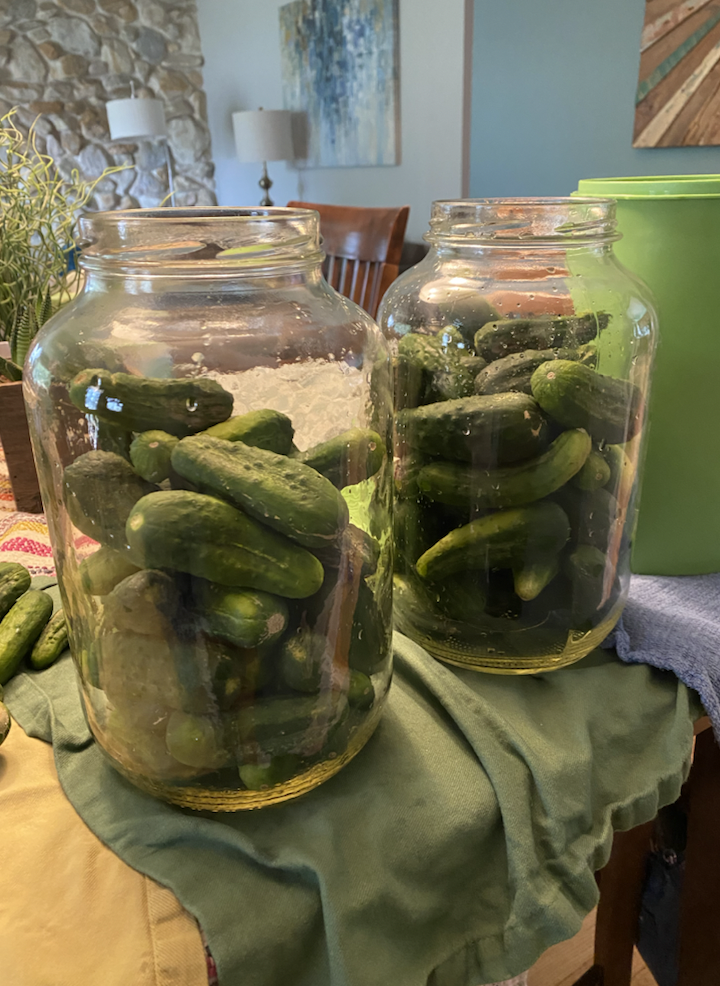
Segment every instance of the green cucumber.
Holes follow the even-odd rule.
[[[534,372],[531,382],[533,395],[545,412],[566,428],[585,428],[596,442],[615,444],[628,442],[641,428],[644,404],[642,392],[633,383],[598,373],[590,367],[574,361],[556,360],[542,365]]]
[[[306,547],[322,547],[335,541],[348,524],[349,514],[347,503],[332,483],[309,466],[273,452],[206,436],[193,436],[180,442],[172,454],[172,467],[204,491],[228,500],[261,522]]]
[[[445,401],[399,412],[396,421],[398,437],[412,448],[428,455],[473,462],[476,466],[491,463],[507,464],[523,460],[539,453],[546,443],[547,427],[535,399],[524,394],[508,393]]]
[[[128,461],[113,453],[95,450],[80,456],[65,468],[63,475],[63,491],[65,504],[72,523],[83,533],[103,544],[121,551],[126,550],[125,525],[131,510],[138,500],[157,488],[137,475]]]
[[[532,505],[489,514],[449,533],[421,556],[415,567],[422,578],[431,581],[440,581],[468,569],[506,568],[515,566],[533,558],[540,558],[560,552],[570,536],[570,527],[566,514],[558,504],[548,501],[543,501]]]
[[[31,576],[28,570],[20,563],[6,562],[0,562],[0,621],[22,595],[31,587]]]
[[[268,764],[259,764],[249,763],[241,764],[238,768],[238,773],[241,781],[248,790],[265,790],[286,782],[301,771],[301,760],[296,754],[283,754],[272,758]]]
[[[137,435],[131,443],[129,451],[130,460],[136,472],[145,480],[152,483],[160,483],[169,478],[170,474],[170,463],[172,452],[179,439],[175,436],[161,430],[150,430]]]
[[[500,358],[489,364],[475,378],[474,389],[477,394],[493,394],[507,392],[515,392],[531,394],[531,377],[535,370],[544,363],[556,359],[580,359],[580,352],[568,349],[527,350]]]
[[[53,664],[68,647],[68,634],[64,611],[60,609],[53,614],[35,643],[29,657],[29,664],[35,670],[44,670]]]
[[[380,434],[369,429],[354,428],[299,454],[296,459],[314,469],[325,477],[338,489],[364,481],[374,475],[380,468],[386,456],[385,446]]]
[[[270,409],[261,409],[233,417],[209,428],[204,432],[209,436],[233,442],[239,441],[248,446],[261,448],[280,454],[289,455],[293,446],[294,429],[290,418],[281,412]]]
[[[502,319],[487,323],[475,333],[474,342],[476,352],[490,362],[526,350],[541,350],[575,346],[589,342],[608,326],[609,320],[607,313],[599,312],[573,316],[546,316],[531,318]]]
[[[324,573],[321,563],[308,551],[224,502],[213,497],[186,491],[175,490],[151,494],[138,501],[129,516],[126,529],[132,560],[142,567],[176,569],[223,585],[258,589],[288,598],[303,598],[313,595],[322,585]]]
[[[183,608],[180,592],[172,576],[162,571],[147,569],[132,574],[117,584],[104,600],[103,623],[107,630],[115,629],[153,636],[162,636],[171,632],[171,628],[177,625]]]
[[[225,711],[233,708],[254,698],[258,692],[270,685],[275,676],[275,672],[272,652],[266,648],[242,649],[219,639],[206,639],[205,643],[208,665],[212,679],[212,689],[220,708]]]
[[[418,485],[422,493],[431,500],[453,506],[480,509],[505,509],[533,502],[549,495],[567,483],[582,467],[591,449],[591,438],[582,428],[562,433],[541,456],[519,464],[495,469],[474,469],[452,462],[435,462],[425,467],[418,475]]]
[[[288,610],[286,602],[277,596],[265,592],[235,589],[196,578],[192,588],[194,602],[198,612],[198,620],[204,631],[211,636],[227,641],[239,647],[248,649],[273,644],[284,632],[288,623]]]
[[[0,623],[0,684],[4,684],[14,675],[23,659],[29,654],[50,618],[53,610],[53,601],[48,594],[39,590],[29,589],[15,603]]]
[[[375,702],[375,693],[371,679],[365,674],[355,670],[351,670],[348,694],[348,702],[351,708],[355,708],[364,711],[369,710]]]
[[[139,571],[138,567],[131,563],[127,555],[107,546],[101,546],[94,553],[83,560],[79,567],[79,572],[81,584],[84,590],[91,595],[100,596],[110,593],[117,584],[129,576]]]
[[[239,710],[228,722],[229,746],[240,760],[248,762],[289,754],[310,755],[321,748],[333,726],[340,720],[347,710],[347,700],[336,692],[325,695],[284,696],[261,699]]]
[[[329,640],[325,634],[314,633],[307,628],[303,628],[285,640],[281,648],[279,658],[279,671],[286,685],[295,691],[307,693],[314,693],[320,690],[323,672],[331,670],[333,655]]]
[[[572,484],[582,490],[591,491],[607,485],[611,478],[611,468],[602,453],[593,449],[588,456],[583,466],[571,480]]]
[[[222,738],[220,732],[209,718],[180,711],[175,709],[168,718],[165,737],[166,747],[171,756],[180,763],[188,766],[213,770],[221,767],[229,760],[229,755],[222,747]]]
[[[202,377],[171,379],[142,377],[120,372],[112,373],[96,368],[81,371],[72,381],[69,391],[70,400],[85,414],[93,414],[104,420],[130,431],[139,432],[157,429],[182,437],[204,430],[227,419],[233,409],[233,396],[216,381]]]
[[[556,576],[560,569],[559,554],[552,554],[548,558],[535,561],[531,560],[515,568],[513,572],[514,591],[521,600],[530,601],[536,598],[549,584]]]

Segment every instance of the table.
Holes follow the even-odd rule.
[[[74,961],[82,960],[89,982],[102,982],[107,986],[128,982],[151,986],[172,982],[184,986],[199,986],[207,981],[198,928],[174,897],[156,883],[122,863],[94,837],[61,794],[47,744],[28,738],[16,727],[0,755],[0,796],[12,791],[12,796],[0,812],[0,826],[7,826],[1,844],[15,843],[16,852],[5,857],[12,862],[31,839],[32,849],[28,854],[34,868],[29,878],[8,881],[12,889],[0,901],[0,932],[3,925],[3,910],[14,904],[14,913],[48,915],[45,901],[68,902],[68,887],[76,870],[70,863],[82,859],[82,891],[70,900],[75,921],[63,921],[61,929],[50,921],[43,943],[53,943],[60,932]],[[653,816],[659,797],[672,801],[679,789],[679,779],[670,777],[661,794],[648,787],[642,808],[618,805],[619,812],[603,811],[601,838],[588,839],[592,818],[587,819],[588,834],[579,833],[579,844],[584,847],[573,865],[580,866],[588,853],[596,868],[604,863],[612,829],[607,827],[611,818],[628,827]],[[34,546],[24,559],[37,571],[49,565],[48,555],[43,556],[43,530],[26,526],[41,520],[9,515],[4,534],[0,534],[0,550],[22,555],[29,543]],[[118,978],[117,955],[106,948],[108,927],[99,908],[104,904],[112,907],[114,936],[122,933],[124,943],[131,939],[136,945],[116,949],[133,968],[122,967],[122,978]],[[348,787],[351,770],[362,771],[373,751],[369,749],[334,781],[320,789],[327,805],[332,799],[330,784],[335,795]],[[494,693],[499,701],[509,679],[494,680],[463,672],[474,691],[462,694],[469,700],[478,692]],[[415,677],[439,680],[442,687],[455,680],[451,672],[432,662],[420,664],[415,667]],[[526,729],[526,723],[517,722],[518,750],[543,743],[543,730]],[[532,833],[522,817],[503,819],[518,839],[526,831],[530,841],[520,844],[520,853],[533,848]],[[404,677],[399,676],[392,694],[406,705],[417,682],[412,682],[404,668]],[[627,681],[651,679],[647,668],[629,669],[619,664],[612,676],[627,676]],[[508,779],[501,774],[491,777],[503,805],[511,804],[513,791],[502,790]],[[586,879],[581,903],[572,904],[573,913],[591,909],[594,901],[589,895]],[[687,750],[676,747],[674,773],[682,770],[682,759],[689,751],[691,728],[688,720]],[[42,961],[42,946],[31,953],[22,948],[14,961]],[[518,686],[527,701],[542,684],[526,680]],[[532,796],[539,799],[550,790],[554,778],[544,777]],[[43,975],[23,976],[22,964],[16,968],[15,981],[43,982]],[[562,735],[557,723],[544,725],[545,740]],[[22,898],[22,893],[42,887],[43,902]],[[56,948],[47,945],[48,970],[57,967]],[[433,983],[461,982],[462,970],[455,970],[453,978],[433,979]],[[580,673],[569,668],[564,678],[552,676],[552,683],[559,684]],[[587,782],[607,781],[607,774],[595,773]],[[388,730],[398,727],[397,715],[387,717]],[[47,981],[56,986],[65,986],[49,971]],[[472,731],[473,715],[469,706],[465,726]],[[613,741],[618,756],[620,734],[615,730]],[[6,972],[12,955],[3,948]],[[397,752],[397,743],[385,747],[385,754]],[[430,709],[438,694],[423,700]],[[473,759],[475,773],[458,775],[467,778],[479,776]],[[144,924],[138,921],[138,914],[148,915]],[[79,976],[67,982],[85,984]],[[17,833],[23,831],[22,843],[17,845]],[[493,728],[502,728],[502,716]],[[178,979],[179,967],[187,978]],[[471,732],[466,738],[478,742]],[[526,774],[518,774],[519,785]],[[637,747],[639,736],[631,737]],[[444,965],[445,977],[452,975]],[[467,986],[477,986],[477,978]],[[543,812],[541,804],[533,810]]]

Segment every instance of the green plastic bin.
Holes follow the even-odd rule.
[[[623,236],[614,250],[619,260],[648,284],[657,302],[659,321],[659,343],[651,386],[647,456],[642,483],[638,526],[632,554],[632,568],[636,573],[666,575],[694,575],[720,571],[720,175],[694,175],[581,180],[576,194],[616,198],[618,225]]]

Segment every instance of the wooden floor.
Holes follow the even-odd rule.
[[[584,921],[582,929],[574,938],[550,948],[532,968],[528,978],[528,986],[572,986],[592,964],[595,915],[594,910]],[[632,986],[656,986],[656,982],[635,949],[633,968]]]

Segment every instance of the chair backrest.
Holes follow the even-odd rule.
[[[361,306],[374,318],[381,299],[390,284],[398,275],[409,211],[409,207],[395,208],[372,208],[328,205],[290,200],[288,207],[315,209],[320,215],[320,226],[326,258],[323,268],[325,276],[333,288]]]

